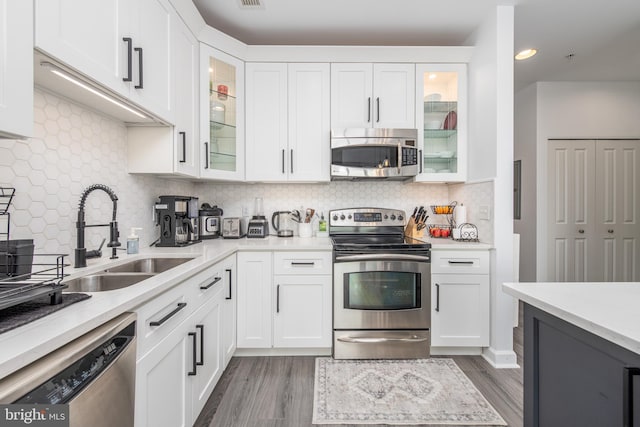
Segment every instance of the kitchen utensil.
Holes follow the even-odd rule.
[[[304,238],[308,238],[312,237],[313,232],[312,231],[312,225],[309,221],[304,223],[299,223],[298,225],[298,229],[299,237]]]
[[[310,208],[309,207],[306,211],[305,218],[305,223],[310,223],[312,219],[315,212],[315,210]]]
[[[278,237],[292,237],[294,233],[292,226],[292,211],[279,211],[273,213],[271,222],[274,229]]]
[[[442,128],[446,130],[451,130],[456,129],[457,125],[457,113],[454,111],[450,111],[445,118]]]

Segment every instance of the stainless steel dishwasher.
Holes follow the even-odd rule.
[[[16,372],[0,380],[0,403],[36,404],[69,404],[69,422],[71,427],[117,427],[134,426],[135,364],[136,360],[135,313],[125,313],[107,322],[93,330]]]

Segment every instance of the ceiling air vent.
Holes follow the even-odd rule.
[[[264,9],[264,4],[262,0],[238,0],[241,9]]]

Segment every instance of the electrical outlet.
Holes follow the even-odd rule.
[[[249,208],[247,206],[243,206],[242,209],[242,216],[245,217],[250,216],[249,212]]]
[[[480,205],[478,208],[478,218],[481,220],[490,220],[491,214],[490,210],[490,206],[486,205]]]

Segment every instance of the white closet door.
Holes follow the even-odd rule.
[[[640,281],[640,198],[637,193],[640,189],[640,140],[598,140],[595,144],[596,178],[596,246],[596,258],[602,259],[602,269],[594,280],[613,281]]]
[[[548,280],[562,282],[587,281],[597,273],[597,267],[590,260],[594,258],[596,241],[588,236],[594,236],[595,226],[594,220],[595,212],[595,153],[593,140],[549,140],[548,151],[548,183],[547,232]]]

